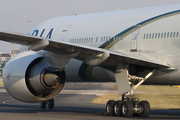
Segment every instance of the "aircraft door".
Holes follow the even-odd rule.
[[[60,40],[63,41],[65,40],[67,32],[67,29],[63,29],[60,34]]]
[[[55,31],[53,37],[53,39],[63,41],[65,41],[67,37],[68,33],[69,29],[70,31],[71,26],[59,26]]]
[[[138,47],[137,43],[138,37],[139,37],[139,33],[141,25],[135,25],[133,29],[133,31],[131,35],[130,47],[130,51],[137,51],[137,45]]]

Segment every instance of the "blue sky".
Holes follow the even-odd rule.
[[[29,25],[27,21],[31,20],[32,22],[31,27],[33,27],[42,22],[53,17],[70,15],[79,14],[94,13],[99,12],[114,11],[118,9],[128,9],[144,7],[157,6],[167,5],[174,4],[180,4],[180,0],[0,0],[0,30],[3,31],[8,31],[13,32],[22,33],[26,34],[29,30]],[[10,43],[0,42],[0,52],[10,53],[12,49],[12,44]],[[15,50],[16,49],[20,49],[18,45],[14,45]]]

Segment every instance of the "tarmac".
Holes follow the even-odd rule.
[[[180,110],[173,110],[155,109],[151,109],[151,113],[149,117],[150,118],[143,118],[135,116],[128,118],[111,116],[107,116],[106,113],[105,106],[107,105],[99,104],[95,104],[91,102],[93,100],[99,96],[108,92],[112,91],[111,87],[108,87],[114,84],[106,83],[107,84],[103,83],[103,84],[99,83],[95,84],[96,83],[67,83],[63,91],[54,99],[55,101],[55,107],[53,110],[45,109],[40,109],[40,107],[39,103],[32,103],[34,104],[21,102],[13,98],[7,93],[3,87],[0,87],[0,119],[3,120],[20,120],[24,119],[29,120],[37,120],[35,119],[42,120],[116,120],[123,119],[121,120],[128,119],[126,120],[133,119],[169,119],[180,119]],[[87,86],[91,86],[92,87],[87,87]]]

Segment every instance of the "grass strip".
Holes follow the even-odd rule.
[[[140,94],[135,94],[135,96],[139,98],[141,100],[147,100],[150,104],[151,108],[166,109],[180,109],[180,88],[177,86],[173,87],[165,86],[161,86],[148,85],[144,86],[140,86],[136,91],[142,91],[142,93]],[[121,95],[119,94],[113,94],[107,93],[109,94],[105,94],[101,96],[100,96],[92,101],[92,103],[102,104],[106,104],[108,100],[121,100]]]
[[[4,86],[2,81],[0,81],[0,87]]]

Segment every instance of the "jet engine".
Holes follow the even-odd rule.
[[[48,100],[52,98],[53,98],[60,93],[64,86],[65,82],[65,73],[63,69],[54,68],[43,59],[43,55],[37,53],[32,51],[28,51],[28,52],[21,53],[17,55],[8,62],[5,67],[3,71],[3,80],[5,88],[10,95],[17,99],[21,101],[28,102],[40,102]]]

